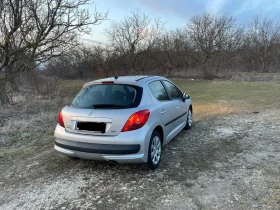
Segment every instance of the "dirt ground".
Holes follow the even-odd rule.
[[[276,209],[280,209],[280,111],[276,109],[264,109],[254,113],[230,114],[204,120],[196,120],[193,128],[187,131],[183,131],[163,149],[163,157],[160,167],[154,171],[143,171],[139,165],[111,165],[105,162],[77,160],[72,160],[56,153],[53,148],[53,132],[58,108],[52,103],[45,103],[45,107],[40,106],[37,111],[33,106],[12,106],[1,110],[0,131],[0,209],[134,209]],[[16,119],[20,112],[23,119],[28,117],[28,123]]]

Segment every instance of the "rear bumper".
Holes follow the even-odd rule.
[[[69,157],[73,157],[78,158],[92,160],[111,161],[115,161],[118,163],[141,163],[145,162],[144,154],[140,154],[122,155],[109,155],[105,154],[89,153],[82,152],[66,149],[60,147],[56,145],[55,144],[54,149],[61,154]]]
[[[133,131],[125,132],[121,133],[116,136],[95,136],[85,135],[67,132],[63,127],[57,125],[54,133],[55,139],[55,143],[54,147],[56,151],[66,156],[79,158],[84,159],[96,160],[111,161],[115,161],[119,163],[142,163],[147,161],[148,147],[151,134],[152,131],[148,125],[146,125],[140,129]]]
[[[105,154],[123,155],[132,154],[138,153],[140,149],[140,145],[138,144],[125,145],[109,144],[98,144],[90,143],[78,142],[70,141],[59,139],[55,139],[55,145],[58,147],[69,150],[75,151],[88,153]]]

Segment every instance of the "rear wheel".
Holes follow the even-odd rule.
[[[154,130],[151,136],[151,137],[149,145],[148,154],[148,160],[146,163],[142,164],[142,168],[146,170],[152,170],[156,169],[159,165],[161,159],[162,149],[161,137],[158,131]]]
[[[185,129],[187,130],[191,128],[192,126],[193,120],[192,115],[192,111],[193,110],[189,109],[187,115],[187,119]]]

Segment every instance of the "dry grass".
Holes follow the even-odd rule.
[[[280,109],[280,99],[279,95],[280,89],[280,83],[274,82],[247,82],[225,81],[214,81],[192,80],[172,80],[180,87],[182,91],[188,92],[191,96],[193,103],[196,119],[201,119],[234,113],[260,112],[264,109]]]
[[[37,100],[26,102],[20,101],[19,103],[11,105],[5,107],[1,107],[0,118],[0,156],[10,157],[20,156],[24,153],[26,157],[28,154],[32,155],[38,146],[41,147],[46,144],[52,136],[57,120],[57,114],[61,108],[56,101],[35,99]],[[51,141],[48,143],[52,143]]]
[[[198,104],[194,103],[194,115],[196,120],[202,120],[206,118],[208,119],[211,117],[216,116],[216,117],[233,113],[235,113],[238,111],[237,107],[231,106],[227,104],[216,102],[218,103],[214,103]]]
[[[0,134],[4,134],[8,132],[18,132],[35,131],[33,130],[38,128],[36,127],[45,127],[43,126],[50,123],[48,122],[53,122],[56,113],[54,113],[51,111],[45,111],[38,113],[39,114],[29,116],[25,114],[23,116],[19,116],[19,118],[11,118],[6,121],[4,125],[0,127]]]
[[[231,76],[232,80],[241,81],[255,82],[260,81],[270,81],[279,82],[280,80],[280,74],[278,73],[265,73],[247,72],[238,72],[234,73],[231,73]]]

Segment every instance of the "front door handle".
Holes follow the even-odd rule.
[[[167,111],[163,110],[162,109],[161,114],[165,114],[166,112]]]
[[[177,105],[176,108],[179,109],[179,105]]]

